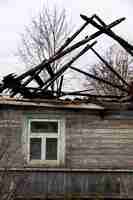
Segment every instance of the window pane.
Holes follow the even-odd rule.
[[[30,138],[30,160],[34,160],[33,159],[37,160],[41,160],[41,138]]]
[[[31,124],[31,132],[34,133],[46,133],[44,132],[49,133],[57,133],[58,131],[58,122],[54,122],[42,121],[32,121]]]
[[[46,138],[46,160],[57,160],[57,138]]]

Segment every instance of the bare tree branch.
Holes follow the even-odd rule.
[[[131,73],[132,67],[131,68],[132,61],[133,61],[131,57],[124,49],[119,46],[115,44],[108,49],[104,57],[105,59],[112,68],[126,81],[129,82],[129,81],[131,77]],[[115,73],[108,68],[107,67],[104,63],[100,61],[100,62],[92,66],[91,71],[94,75],[104,79],[105,80],[109,81],[111,83],[118,85],[123,85],[123,89],[124,88],[126,87],[119,78],[119,77],[115,75]],[[95,92],[100,95],[100,94],[105,95],[118,95],[122,96],[126,93],[122,91],[107,84],[105,84],[99,81],[97,81],[87,78],[88,83],[91,84]],[[86,83],[85,84],[86,86]]]
[[[60,11],[56,6],[51,10],[47,7],[44,7],[43,11],[39,13],[38,17],[33,19],[30,26],[25,28],[25,32],[21,37],[21,44],[19,48],[18,49],[18,55],[20,59],[24,62],[24,64],[30,68],[41,63],[44,59],[47,59],[53,56],[68,37],[71,31],[70,28],[68,30],[68,24],[66,17],[66,13],[64,9]],[[64,64],[64,60],[66,60],[66,58],[61,58],[51,64],[54,73],[56,73]],[[59,86],[60,81],[58,78],[53,85],[50,87],[53,89],[57,89]],[[48,73],[47,75],[44,70],[43,78],[45,81],[48,77]]]

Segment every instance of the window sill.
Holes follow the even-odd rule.
[[[31,160],[33,161],[28,161],[27,164],[29,167],[53,167],[62,166],[62,164],[57,160]]]

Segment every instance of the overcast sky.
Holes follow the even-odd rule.
[[[109,23],[116,19],[120,17],[124,17],[128,18],[115,30],[122,36],[133,43],[133,0],[48,0],[8,0],[0,0],[0,77],[11,72],[24,69],[23,65],[17,58],[14,54],[15,54],[20,37],[20,33],[23,33],[24,29],[24,26],[29,24],[32,17],[36,16],[45,3],[52,7],[55,4],[60,7],[64,7],[71,18],[74,25],[78,27],[83,21],[79,18],[80,13],[86,14],[90,16],[95,13],[96,13],[105,20],[105,22]]]

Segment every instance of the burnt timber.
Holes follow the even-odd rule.
[[[125,92],[126,95],[121,97],[117,96],[116,98],[111,95],[112,94],[108,95],[108,98],[118,101],[118,99],[132,99],[132,84],[127,83],[127,81],[123,79],[119,73],[114,69],[109,64],[94,48],[96,41],[95,41],[90,44],[88,42],[94,39],[98,39],[99,35],[105,34],[110,37],[116,41],[132,56],[133,54],[133,46],[130,44],[128,42],[112,31],[113,27],[121,23],[126,18],[121,18],[116,20],[108,25],[97,15],[95,14],[90,17],[80,14],[81,18],[85,21],[83,25],[76,31],[64,43],[51,58],[45,60],[37,66],[33,68],[18,76],[12,73],[4,77],[0,85],[0,90],[1,94],[7,92],[10,97],[18,96],[31,99],[38,98],[46,99],[48,98],[52,99],[59,98],[66,95],[72,95],[88,97],[92,97],[92,99],[107,98],[107,97],[103,95],[91,94],[92,93],[82,91],[78,92],[75,91],[71,92],[67,91],[63,91],[63,86],[64,72],[69,68],[74,70],[91,78],[111,86]],[[121,85],[117,85],[87,72],[77,68],[73,65],[75,61],[89,50],[91,50],[106,66],[120,81]],[[52,67],[51,69],[51,64],[55,61],[76,50],[82,47],[83,45],[87,45],[81,49],[76,55],[69,61],[62,66],[63,67],[54,73]],[[77,42],[70,45],[78,36],[89,24],[90,24],[99,30],[89,36],[87,36],[83,39]],[[53,91],[51,88],[57,79],[60,80],[60,87]],[[47,80],[43,80],[41,76],[41,71],[47,71],[48,75]],[[30,88],[29,84],[33,81],[37,82],[35,83],[39,86]]]

